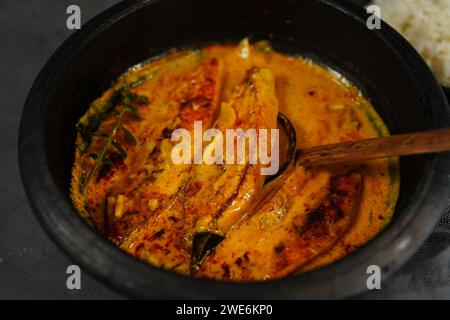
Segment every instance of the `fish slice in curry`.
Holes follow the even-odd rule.
[[[157,217],[149,220],[149,222],[131,234],[129,238],[122,244],[121,248],[151,263],[162,266],[167,266],[167,256],[172,255],[173,251],[180,252],[179,248],[186,252],[185,259],[180,259],[176,268],[185,270],[191,263],[195,255],[191,256],[191,252],[196,249],[193,245],[194,235],[199,232],[207,232],[225,236],[228,230],[245,215],[246,210],[255,194],[260,191],[263,186],[264,178],[261,174],[259,165],[252,165],[247,162],[243,164],[227,164],[197,165],[193,168],[191,176],[183,193],[179,195],[170,208],[156,213]],[[231,111],[235,114],[233,123],[224,124],[223,114],[219,118],[215,127],[219,129],[223,126],[250,128],[274,128],[276,124],[277,107],[276,103],[274,78],[270,70],[254,68],[247,73],[242,85],[237,88],[234,97],[224,109],[232,108],[226,112],[228,117]]]

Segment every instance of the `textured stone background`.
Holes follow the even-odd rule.
[[[118,1],[114,0],[47,0],[43,1],[21,0],[0,0],[0,153],[1,157],[0,174],[0,299],[16,298],[35,299],[120,299],[124,297],[110,290],[84,272],[82,276],[82,291],[70,291],[66,289],[66,267],[72,263],[55,245],[47,236],[35,218],[27,202],[19,176],[17,153],[17,139],[19,120],[26,96],[35,77],[46,61],[55,50],[72,32],[66,29],[66,7],[71,4],[78,4],[82,10],[82,21],[86,22],[90,18]],[[403,269],[398,274],[382,284],[383,289],[376,292],[369,292],[356,298],[433,298],[450,299],[450,247],[439,254],[420,263]]]

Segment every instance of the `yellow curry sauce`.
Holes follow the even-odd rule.
[[[386,159],[357,164],[308,169],[298,168],[279,192],[257,212],[249,215],[247,211],[265,184],[257,164],[173,165],[170,155],[176,142],[171,141],[171,134],[176,127],[193,131],[193,122],[201,120],[204,129],[213,127],[222,130],[229,128],[276,128],[276,116],[279,111],[288,116],[297,131],[297,148],[388,135],[388,130],[371,105],[356,88],[330,70],[307,59],[287,56],[273,51],[265,41],[250,46],[245,39],[238,46],[214,45],[199,51],[178,52],[133,68],[119,79],[116,84],[95,101],[78,123],[75,159],[72,175],[71,193],[75,207],[89,223],[123,250],[153,265],[199,277],[238,281],[264,280],[312,270],[342,258],[370,240],[388,224],[394,211],[399,189],[398,159]]]

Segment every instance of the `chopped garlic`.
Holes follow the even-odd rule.
[[[125,198],[123,195],[119,194],[117,197],[117,200],[115,208],[115,216],[116,218],[120,218],[123,216],[124,210],[124,204]]]
[[[249,40],[248,38],[244,38],[239,44],[237,53],[241,58],[245,59],[249,58],[250,52],[250,45]]]
[[[157,209],[159,204],[159,201],[156,199],[149,199],[148,201],[148,205],[149,209],[153,211]]]
[[[335,103],[328,105],[328,109],[333,110],[344,110],[346,108],[345,104],[341,103]]]

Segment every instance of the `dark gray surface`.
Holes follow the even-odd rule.
[[[82,290],[69,291],[66,287],[66,268],[72,263],[53,243],[44,232],[34,216],[27,202],[20,179],[17,158],[17,135],[20,116],[26,96],[35,77],[51,54],[73,32],[66,29],[66,7],[71,4],[78,4],[82,11],[82,21],[86,22],[89,18],[117,2],[117,0],[81,0],[73,1],[49,0],[43,1],[21,0],[0,0],[0,38],[2,42],[0,52],[0,151],[2,158],[0,169],[0,299],[15,298],[38,299],[119,299],[123,297],[107,288],[86,274],[82,272]],[[388,281],[383,282],[381,290],[367,293],[357,298],[431,298],[450,299],[450,247],[437,255],[426,259],[416,259]],[[424,247],[425,253],[431,252],[433,248]],[[418,265],[415,261],[422,261]]]
[[[20,180],[17,156],[17,139],[19,120],[26,96],[34,79],[49,57],[56,49],[72,32],[66,28],[66,7],[71,4],[79,4],[82,10],[82,22],[118,1],[106,0],[63,1],[59,0],[33,1],[0,0],[0,38],[2,39],[0,47],[0,138],[0,152],[2,156],[0,173],[0,299],[13,298],[40,299],[48,298],[63,299],[94,299],[103,298],[114,299],[122,297],[108,289],[86,274],[82,272],[82,289],[71,291],[66,288],[66,268],[72,263],[54,244],[44,232],[30,209]]]

